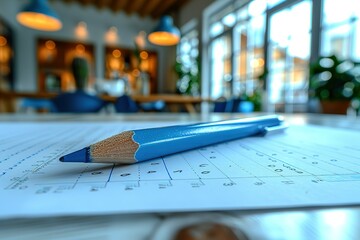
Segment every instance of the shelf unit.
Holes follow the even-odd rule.
[[[105,79],[110,80],[125,75],[128,79],[131,91],[139,93],[139,86],[138,81],[142,74],[148,78],[150,88],[149,93],[157,93],[157,79],[158,57],[157,52],[153,51],[132,49],[111,46],[107,46],[105,49],[105,60],[104,65],[105,71]]]
[[[91,77],[95,76],[94,67],[95,63],[94,46],[91,44],[56,40],[52,39],[38,39],[37,44],[38,81],[38,88],[39,92],[54,92],[75,90],[75,86],[73,77],[70,66],[74,57],[84,57],[89,62],[90,76],[89,80],[91,83]]]

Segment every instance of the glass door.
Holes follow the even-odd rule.
[[[269,103],[268,110],[275,112],[304,112],[307,110],[308,90],[308,66],[310,58],[311,32],[311,17],[312,5],[310,0],[305,0],[301,1],[288,1],[287,4],[281,4],[275,9],[271,9],[269,13],[268,48],[267,65],[269,74],[267,79],[268,103]]]

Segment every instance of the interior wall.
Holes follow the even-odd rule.
[[[104,75],[104,48],[106,44],[104,40],[104,33],[112,26],[117,27],[119,39],[117,45],[128,48],[134,48],[134,38],[140,30],[149,33],[156,25],[158,21],[151,18],[141,18],[137,15],[127,15],[124,13],[114,13],[110,10],[104,9],[100,10],[90,6],[81,6],[75,3],[71,3],[67,4],[59,1],[50,1],[51,7],[57,12],[63,23],[63,28],[56,32],[46,32],[29,29],[19,24],[16,20],[16,14],[23,6],[26,1],[0,1],[0,16],[13,28],[15,52],[15,90],[20,91],[37,91],[37,79],[36,44],[37,38],[51,38],[69,41],[77,41],[74,33],[75,27],[80,21],[86,22],[88,31],[88,38],[82,42],[94,44],[96,60],[95,69],[96,78],[102,79]],[[147,42],[146,49],[157,51],[159,59],[158,76],[158,88],[161,90],[166,77],[164,73],[166,72],[164,64],[167,50],[153,45]]]

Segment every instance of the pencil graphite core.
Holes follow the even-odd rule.
[[[136,162],[134,155],[138,148],[139,148],[139,144],[133,140],[134,131],[126,131],[96,143],[90,146],[90,154],[92,162],[107,163],[123,163],[128,164]]]

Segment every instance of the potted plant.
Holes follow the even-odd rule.
[[[342,114],[346,114],[351,100],[359,94],[360,83],[358,70],[359,64],[349,60],[341,60],[334,55],[327,57],[323,56],[318,58],[317,60],[311,63],[309,67],[310,87],[310,92],[309,90],[310,97],[314,97],[320,100],[323,113]]]
[[[87,87],[89,75],[89,68],[88,63],[86,59],[81,57],[76,57],[72,60],[71,67],[74,78],[77,91],[78,90],[85,90],[86,86]]]
[[[198,58],[194,61],[190,67],[184,64],[179,60],[176,61],[174,68],[175,71],[178,76],[177,87],[177,92],[181,94],[187,95],[191,95],[196,96],[200,94],[200,63],[200,59]]]

